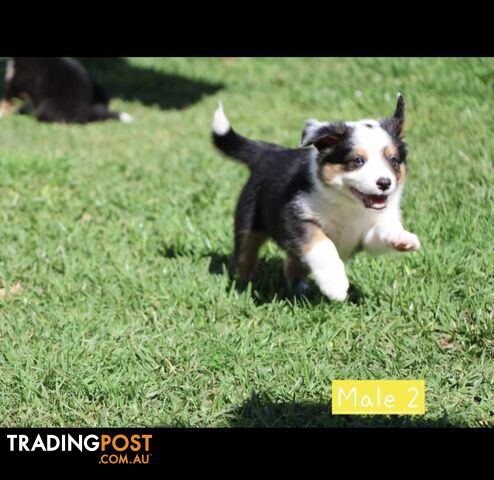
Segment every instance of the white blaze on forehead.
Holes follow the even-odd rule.
[[[360,147],[367,151],[371,155],[382,154],[383,149],[392,143],[392,140],[388,133],[382,128],[376,120],[362,120],[357,122],[347,122],[347,125],[353,127],[352,136],[352,142],[356,147]]]
[[[390,188],[386,190],[388,194],[394,191],[396,186],[396,175],[393,174],[392,168],[386,159],[384,152],[385,148],[393,144],[391,136],[374,120],[363,120],[361,121],[348,123],[352,128],[350,140],[357,152],[361,152],[366,158],[364,165],[359,169],[348,173],[353,183],[353,187],[365,194],[369,194],[378,195],[382,193],[376,182],[381,177],[390,178],[391,182]]]

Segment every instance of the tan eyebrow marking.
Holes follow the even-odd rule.
[[[401,162],[396,170],[394,167],[393,170],[395,173],[398,184],[403,183],[405,179],[407,171],[405,163]],[[397,148],[393,145],[387,145],[383,150],[384,157],[388,160],[392,158],[393,156],[397,156],[398,154]]]
[[[364,158],[366,161],[368,158],[368,154],[366,150],[360,147],[358,147],[352,152],[356,155],[354,156],[359,156]]]
[[[398,153],[396,147],[393,145],[389,145],[384,148],[383,153],[385,157],[386,158],[388,159],[392,157],[392,156],[396,156]]]

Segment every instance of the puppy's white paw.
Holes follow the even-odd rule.
[[[395,250],[403,252],[416,251],[420,249],[420,242],[417,236],[414,234],[404,230],[401,232],[390,237],[389,243]]]
[[[119,115],[119,120],[124,123],[132,123],[133,121],[133,117],[129,114],[125,112],[121,112]]]
[[[322,281],[319,281],[319,287],[322,293],[330,299],[337,301],[343,301],[347,298],[347,294],[349,287],[349,282],[347,277],[344,271],[342,272],[334,272]]]
[[[346,299],[349,286],[348,279],[346,275],[344,263],[340,258],[333,242],[326,238],[315,245],[306,253],[303,259],[311,271],[315,281],[322,293],[331,300],[342,301]]]

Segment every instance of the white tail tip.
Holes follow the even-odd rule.
[[[125,123],[132,123],[133,121],[133,117],[127,113],[126,112],[122,112],[119,116],[119,120]]]
[[[212,127],[214,133],[221,136],[227,134],[231,127],[230,123],[224,113],[223,108],[221,101],[220,101],[214,115]]]

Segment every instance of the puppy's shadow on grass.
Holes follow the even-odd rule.
[[[261,305],[272,302],[276,300],[301,301],[306,301],[312,304],[318,304],[322,302],[328,302],[327,298],[322,295],[315,284],[310,282],[309,290],[302,293],[298,291],[288,288],[283,273],[283,260],[280,258],[272,258],[266,259],[261,257],[258,262],[251,284],[251,294],[256,304]],[[209,255],[210,259],[209,272],[216,275],[228,274],[229,278],[229,289],[233,284],[239,293],[247,290],[247,285],[242,285],[234,279],[232,260],[229,256],[213,252]],[[360,288],[354,284],[350,286],[348,302],[359,304],[362,300],[362,294]]]
[[[311,304],[328,303],[328,299],[322,295],[314,283],[310,281],[309,290],[304,293],[288,288],[283,273],[283,260],[279,258],[260,258],[252,280],[248,285],[242,285],[236,280],[231,256],[217,252],[209,252],[201,255],[202,258],[209,258],[208,272],[213,275],[225,275],[229,278],[227,288],[229,292],[233,286],[239,293],[249,290],[256,305],[262,305],[276,301],[283,300],[294,302],[304,301]],[[191,249],[184,246],[164,244],[158,250],[158,254],[166,258],[194,257],[196,253]],[[348,303],[360,304],[363,300],[362,292],[357,285],[350,285]]]
[[[331,400],[319,403],[315,402],[281,401],[273,401],[266,395],[260,395],[254,392],[247,400],[231,413],[229,422],[231,427],[256,427],[264,428],[297,427],[301,428],[314,427],[379,427],[383,428],[426,427],[458,427],[465,426],[457,423],[452,424],[445,413],[441,419],[429,420],[419,417],[409,416],[331,415]]]
[[[104,86],[111,98],[117,97],[129,101],[138,101],[147,106],[157,106],[162,109],[183,109],[195,103],[205,96],[213,94],[225,86],[220,83],[213,83],[205,80],[188,78],[184,76],[172,73],[168,73],[149,67],[141,67],[128,62],[125,58],[115,57],[104,58],[92,57],[77,58],[88,70],[92,76]]]

